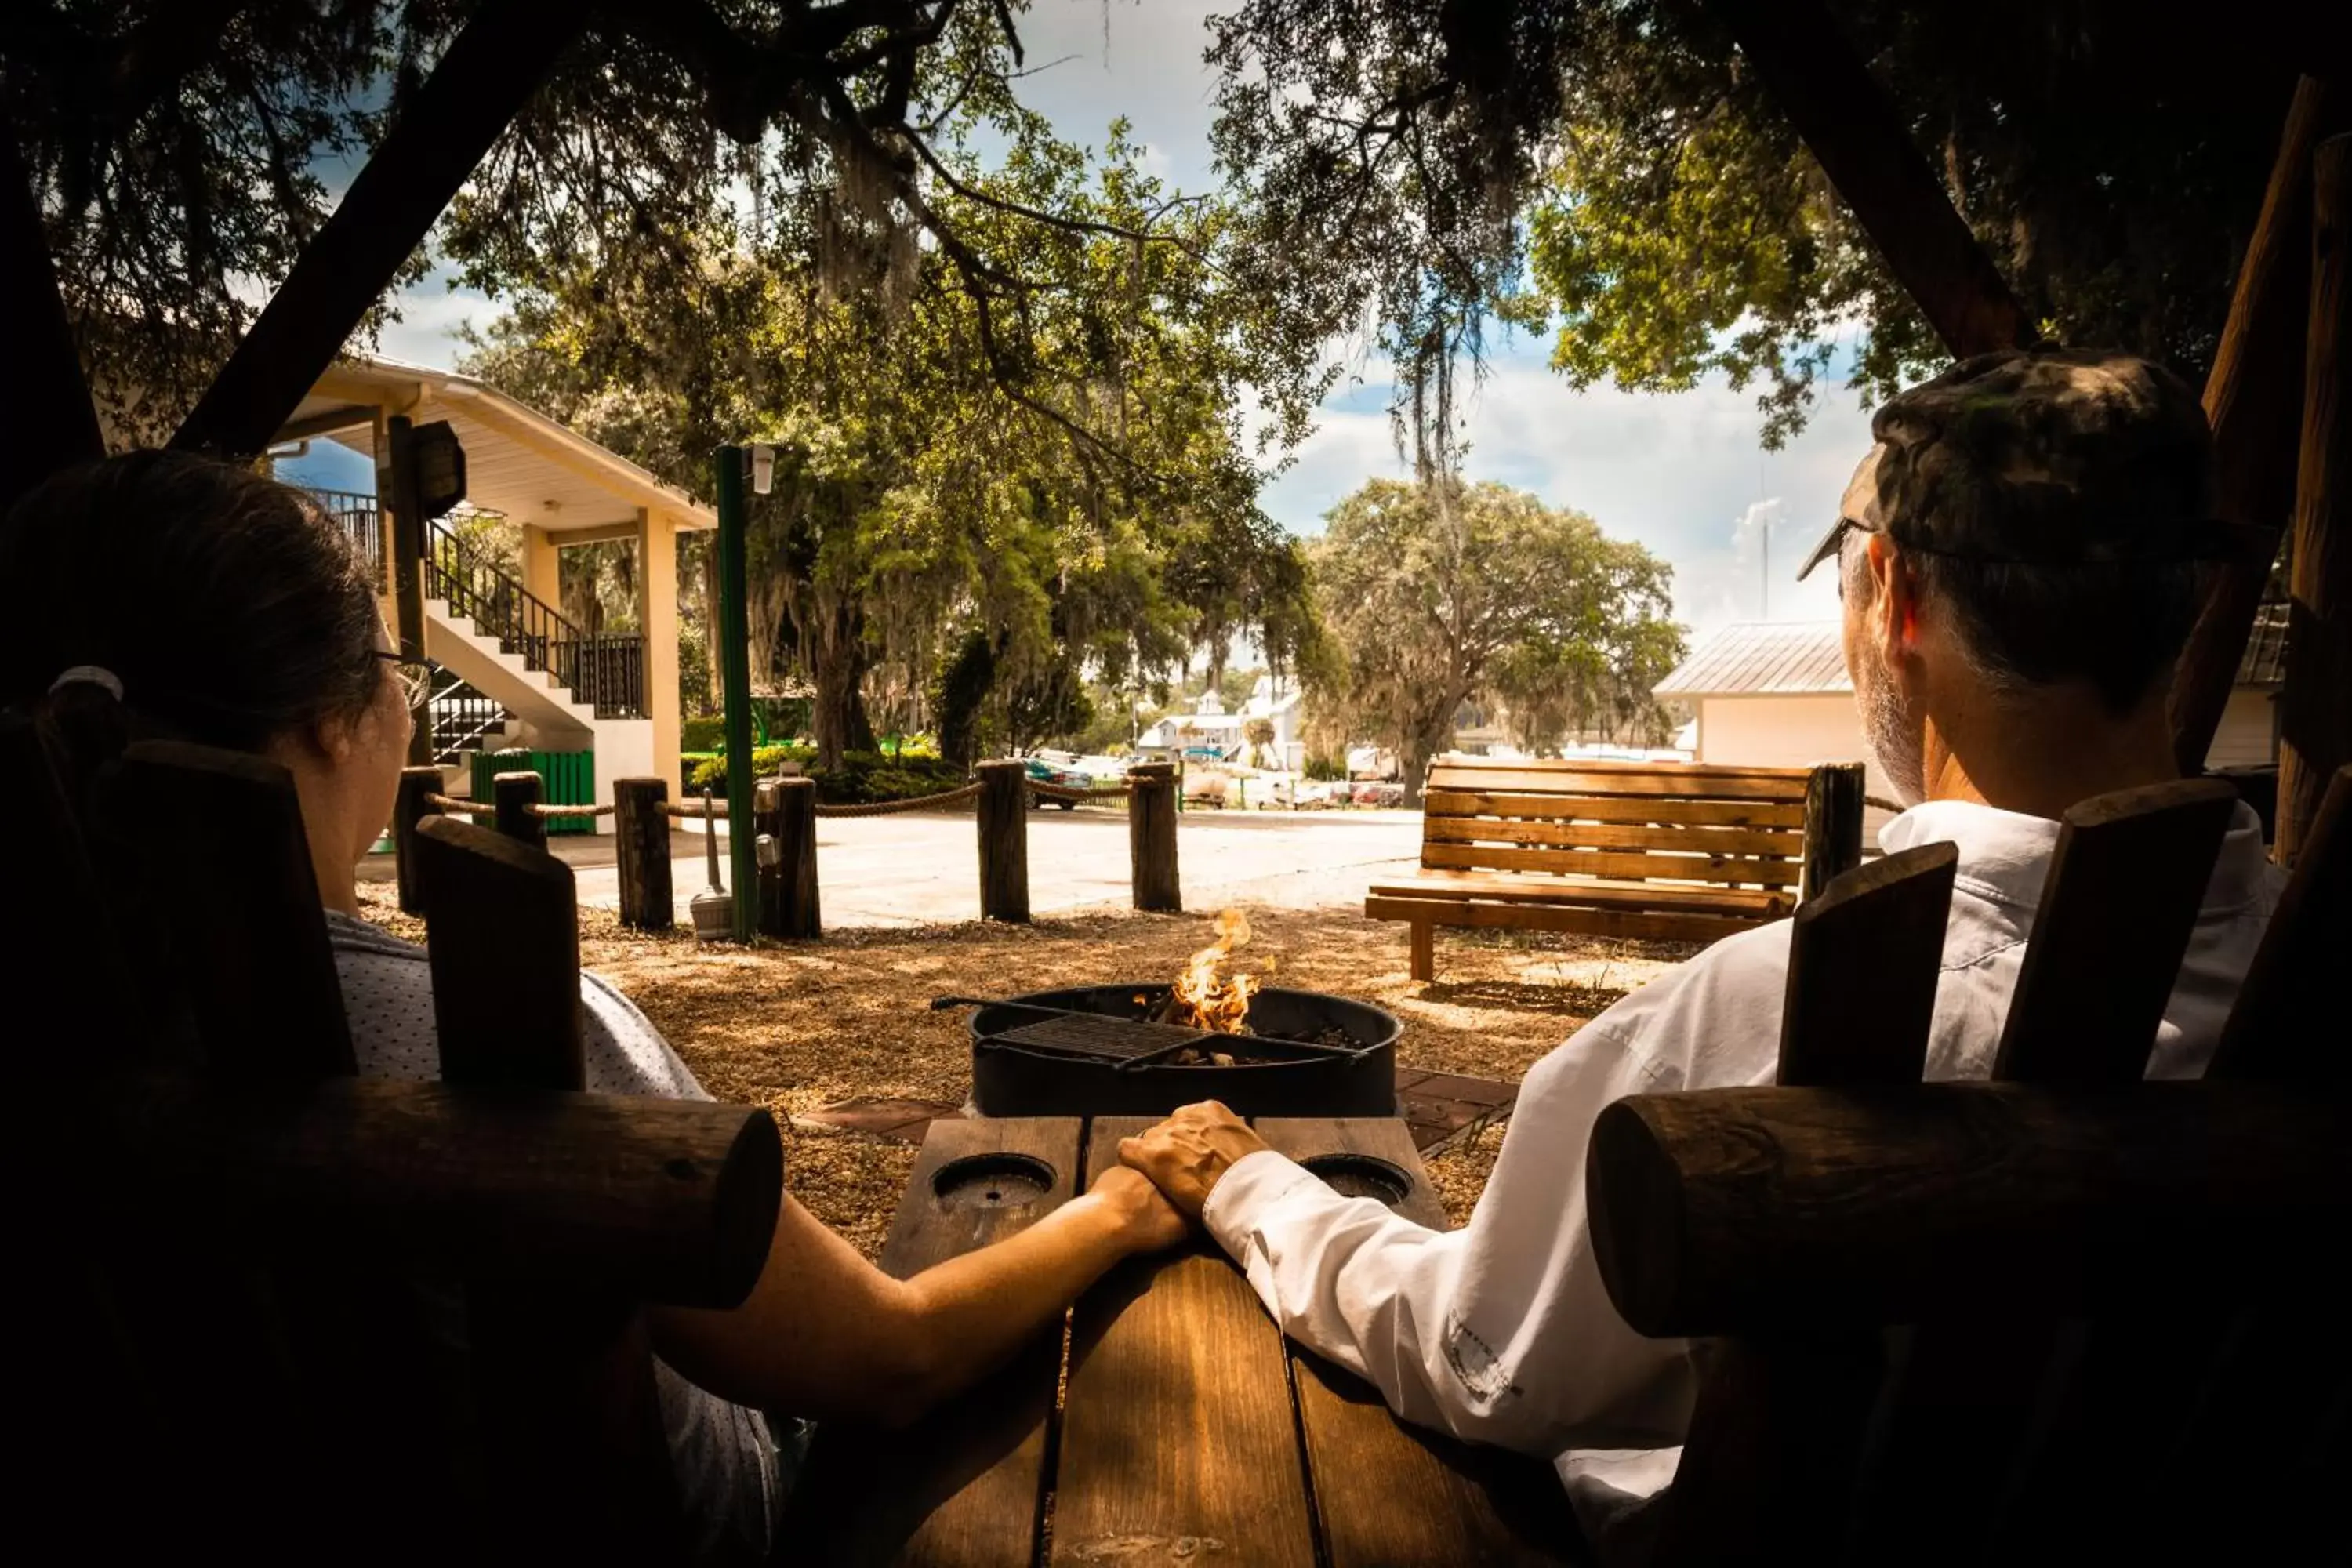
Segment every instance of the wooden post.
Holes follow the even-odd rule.
[[[2313,149],[2342,119],[2349,93],[2305,76],[2293,97],[2259,216],[2241,268],[2202,400],[2213,437],[2217,516],[2252,530],[2284,530],[2293,513],[2298,396],[2301,392],[2311,272],[2308,241]],[[2274,538],[2215,568],[2198,622],[2178,666],[2168,703],[2178,765],[2185,777],[2201,773],[2236,676],[2275,552]]]
[[[1861,864],[1863,818],[1864,807],[1864,765],[1860,763],[1819,765],[1811,770],[1807,787],[1801,901],[1808,901],[1820,895],[1835,878]]]
[[[622,923],[639,930],[669,931],[675,923],[669,818],[665,810],[668,795],[667,780],[655,777],[614,780],[615,834]]]
[[[2346,311],[2347,243],[2352,243],[2352,135],[2338,135],[2322,142],[2314,154],[2313,272],[2305,363],[2305,400],[2293,540],[2287,669],[2280,701],[2280,783],[2273,858],[2291,866],[2305,842],[2334,771],[2352,759],[2352,521],[2345,493],[2352,479],[2352,400],[2346,395],[2352,367],[2352,315]]]
[[[758,926],[756,834],[749,829],[755,764],[751,711],[746,537],[745,448],[729,444],[713,452],[713,492],[719,523],[714,543],[719,561],[721,625],[711,656],[723,676],[725,750],[727,758],[726,820],[730,823],[730,868],[735,897],[731,910],[734,940],[749,945]]]
[[[1178,858],[1176,784],[1174,767],[1164,763],[1137,764],[1129,769],[1129,825],[1133,905],[1138,910],[1180,912],[1182,909]]]
[[[1025,834],[1029,794],[1024,763],[1014,759],[981,763],[976,770],[983,791],[975,804],[982,918],[1025,923],[1030,918]]]
[[[537,849],[545,850],[547,836],[544,820],[527,808],[541,804],[542,781],[536,772],[499,773],[493,778],[496,830],[501,835]]]
[[[780,830],[781,791],[778,779],[759,779],[754,784],[752,814],[755,849],[757,930],[762,935],[782,936],[782,894]]]
[[[389,538],[395,617],[394,635],[402,655],[419,661],[426,658],[426,634],[424,604],[423,563],[425,545],[425,521],[422,516],[412,423],[405,416],[394,416],[385,421],[384,477],[392,504]],[[421,695],[413,712],[407,761],[413,765],[423,766],[434,762],[428,693]]]
[[[442,792],[445,781],[438,766],[404,767],[395,801],[393,826],[399,906],[404,914],[423,915],[425,908],[422,879],[417,871],[415,843],[416,829],[425,817],[438,811],[427,803],[426,795]]]
[[[822,936],[817,857],[816,822],[817,787],[814,780],[803,777],[785,777],[775,781],[779,796],[776,819],[777,876],[781,897],[780,929],[772,933],[792,939],[814,940]]]

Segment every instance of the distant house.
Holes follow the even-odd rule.
[[[1893,790],[1869,754],[1846,669],[1837,622],[1777,622],[1734,624],[1703,639],[1688,658],[1654,688],[1659,699],[1688,702],[1696,710],[1695,754],[1698,762],[1780,765],[1864,760],[1868,795],[1891,800]],[[2275,697],[2283,674],[2286,605],[2263,605],[2208,759],[2211,768],[2269,764],[2276,760]],[[1874,829],[1886,814],[1873,811],[1868,821]]]
[[[1229,761],[1246,761],[1250,755],[1245,728],[1253,720],[1266,719],[1274,727],[1274,740],[1265,747],[1268,765],[1292,771],[1303,766],[1306,747],[1298,731],[1300,694],[1290,682],[1261,675],[1253,692],[1238,712],[1227,712],[1218,693],[1211,689],[1198,698],[1196,711],[1167,714],[1141,733],[1137,743],[1139,752],[1171,756],[1189,748],[1209,748]]]

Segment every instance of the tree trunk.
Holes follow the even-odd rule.
[[[721,664],[719,648],[721,625],[716,534],[702,535],[700,578],[702,603],[702,616],[708,657],[705,662],[707,712],[719,712],[723,707],[720,673]],[[772,649],[772,635],[764,641]],[[769,672],[761,666],[761,674]],[[755,639],[755,653],[759,639]]]
[[[1408,731],[1399,754],[1406,807],[1419,807],[1423,802],[1423,785],[1431,760],[1447,748],[1452,737],[1452,716],[1460,704],[1448,704],[1443,718],[1423,723]]]
[[[845,596],[820,612],[812,646],[815,694],[813,701],[812,721],[820,768],[837,769],[845,751],[874,751],[877,742],[863,700],[862,680],[866,666],[862,612],[853,598]]]

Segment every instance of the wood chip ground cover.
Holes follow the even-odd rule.
[[[582,962],[635,1000],[717,1098],[770,1107],[789,1128],[788,1184],[803,1204],[871,1257],[880,1249],[915,1154],[913,1149],[858,1132],[824,1128],[797,1119],[823,1106],[856,1096],[962,1102],[970,1088],[965,1011],[931,1012],[929,999],[946,994],[993,995],[1072,985],[1169,979],[1211,935],[1205,915],[1108,914],[1014,926],[976,922],[898,930],[839,930],[819,942],[700,947],[684,928],[662,936],[624,930],[610,911],[581,911]],[[1514,1080],[1592,1016],[1687,956],[1688,947],[1507,932],[1441,933],[1437,983],[1412,982],[1402,928],[1364,920],[1357,910],[1246,908],[1256,934],[1237,963],[1271,983],[1357,997],[1395,1012],[1404,1024],[1400,1065]],[[1498,1126],[1430,1161],[1430,1173],[1458,1225],[1482,1191],[1503,1135]],[[423,922],[399,914],[389,886],[362,885],[362,913],[399,936],[421,942]]]

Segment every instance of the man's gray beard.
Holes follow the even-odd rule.
[[[1867,744],[1897,798],[1906,807],[1919,804],[1925,797],[1921,731],[1895,681],[1874,665],[1865,664],[1858,679],[1856,692]]]

